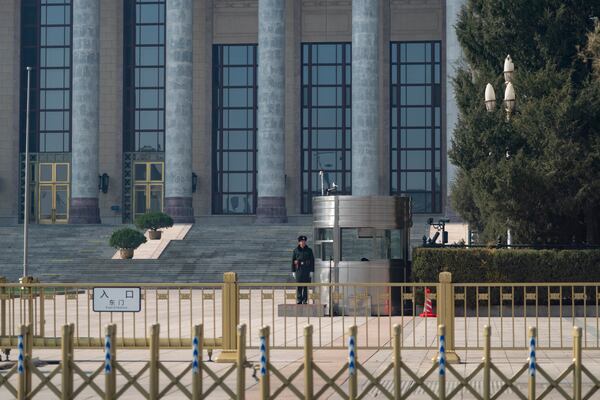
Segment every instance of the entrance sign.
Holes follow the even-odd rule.
[[[93,312],[139,312],[141,308],[141,289],[138,287],[93,287]]]

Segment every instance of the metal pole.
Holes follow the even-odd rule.
[[[270,378],[269,355],[269,346],[270,330],[269,326],[265,326],[260,329],[259,333],[260,341],[260,385],[261,399],[266,400],[270,399]]]
[[[150,352],[149,385],[149,400],[158,400],[159,396],[159,363],[160,341],[160,324],[153,324],[150,329]]]
[[[329,302],[329,315],[333,317],[333,308],[332,289],[333,289],[332,282],[332,256],[330,256],[329,263],[329,273],[328,288],[329,294],[328,298]]]
[[[307,325],[304,329],[304,384],[305,400],[313,400],[314,396],[313,366],[313,325]]]
[[[202,397],[202,368],[203,340],[204,342],[203,333],[203,324],[194,326],[193,335],[193,350],[192,373],[192,400],[200,400]]]
[[[237,347],[236,358],[237,370],[236,368],[237,376],[237,400],[245,400],[245,374],[246,352],[246,324],[241,324],[237,329]]]
[[[446,331],[444,325],[439,325],[438,330],[439,339],[438,372],[439,387],[438,388],[438,396],[439,400],[446,400],[446,346],[446,339],[445,335]]]
[[[573,364],[574,362],[573,385],[573,400],[582,400],[582,337],[582,331],[581,327],[573,327],[573,339],[574,357]]]
[[[322,170],[319,171],[320,182],[321,192],[321,196],[323,196],[325,195],[324,184],[324,171]]]
[[[23,248],[23,277],[28,276],[28,231],[29,209],[29,123],[30,119],[29,115],[30,111],[30,75],[32,67],[26,67],[27,73],[27,86],[26,109],[25,150],[25,171],[24,194],[24,225]]]
[[[393,363],[394,367],[393,371],[394,377],[394,399],[397,400],[401,399],[401,347],[401,325],[395,324],[393,327]]]
[[[349,377],[348,382],[348,398],[351,400],[356,400],[358,395],[357,366],[357,348],[356,344],[357,334],[357,326],[353,324],[348,330],[347,334],[349,338],[348,345],[349,356],[348,365]]]
[[[536,355],[536,343],[537,331],[536,327],[529,327],[529,340],[530,348],[528,361],[529,367],[528,393],[528,400],[536,400],[536,370],[537,366]]]
[[[62,349],[61,366],[62,371],[61,382],[61,390],[62,400],[68,400],[72,399],[73,391],[73,340],[74,324],[70,324],[62,326],[61,351]]]
[[[483,400],[490,400],[490,388],[491,366],[491,353],[490,349],[491,345],[491,328],[487,324],[484,328],[484,352],[483,363],[484,367],[483,372]]]

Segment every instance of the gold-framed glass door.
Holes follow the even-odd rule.
[[[157,162],[154,161],[150,162],[134,162],[133,209],[134,218],[142,214],[153,211],[163,211],[164,191],[164,162]]]
[[[38,208],[38,222],[44,224],[63,224],[68,222],[68,217],[70,197],[70,189],[69,185],[70,179],[69,163],[39,163]]]

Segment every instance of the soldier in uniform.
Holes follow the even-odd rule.
[[[294,249],[292,263],[292,273],[297,283],[310,283],[314,269],[314,256],[312,250],[306,245],[307,237],[302,235],[298,237],[298,246]],[[298,286],[297,291],[297,304],[307,304],[308,294],[308,286]]]

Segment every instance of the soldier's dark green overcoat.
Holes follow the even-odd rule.
[[[293,252],[292,267],[292,272],[296,272],[296,282],[310,282],[310,273],[314,271],[314,256],[312,250],[307,246],[303,247],[297,246]],[[295,263],[296,259],[298,262],[297,268]]]

